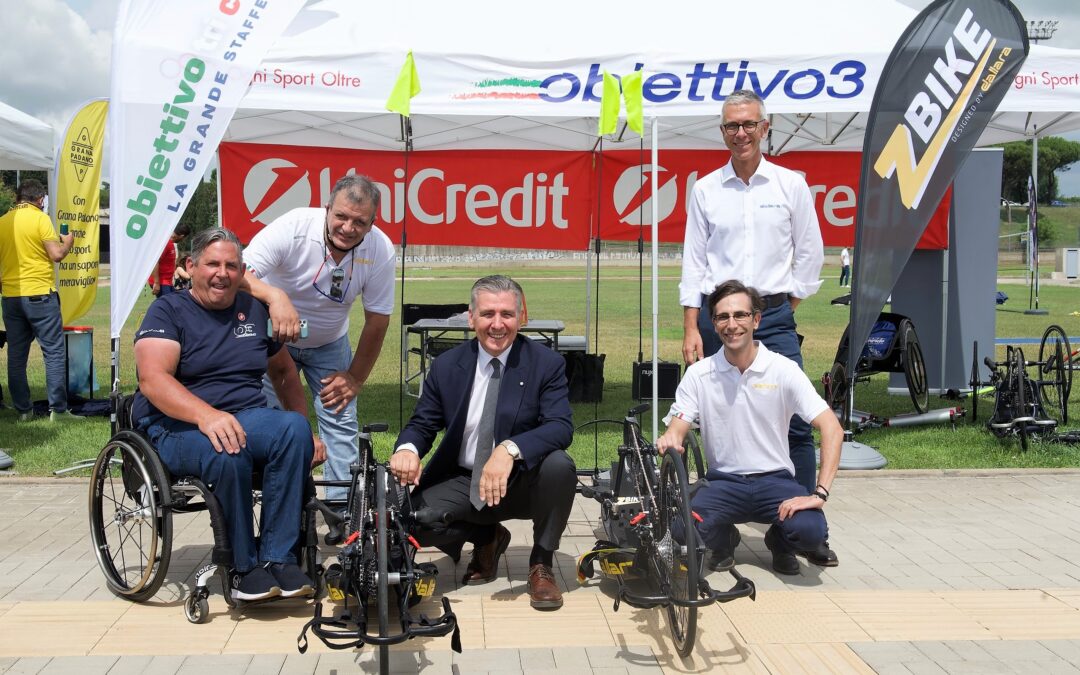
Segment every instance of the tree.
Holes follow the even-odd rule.
[[[14,207],[16,203],[16,195],[14,191],[6,185],[0,182],[0,215],[7,213],[10,209]]]
[[[1057,137],[1047,137],[1039,139],[1037,201],[1042,204],[1047,204],[1056,199],[1058,186],[1055,171],[1080,160],[1080,143]],[[1002,188],[1002,194],[1004,198],[1021,203],[1027,202],[1028,177],[1031,173],[1032,144],[1030,140],[1006,143],[1001,145],[1004,150]]]
[[[186,224],[190,227],[192,235],[196,232],[217,226],[218,219],[217,214],[217,197],[216,170],[211,173],[211,179],[207,181],[200,181],[195,187],[190,201],[178,222]]]

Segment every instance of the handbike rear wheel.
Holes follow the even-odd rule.
[[[699,558],[696,531],[690,505],[687,472],[681,455],[676,452],[667,452],[663,459],[660,472],[658,529],[657,536],[656,566],[661,575],[660,584],[673,600],[690,601],[698,598]],[[669,625],[677,653],[682,657],[688,656],[694,648],[698,607],[686,607],[673,602],[666,607]]]
[[[386,487],[387,483],[386,467],[381,464],[376,467],[376,502],[377,564],[377,605],[380,637],[387,637],[389,633],[388,551],[388,535]],[[379,645],[379,663],[380,673],[385,675],[390,672],[389,655],[389,645]]]
[[[1044,331],[1039,349],[1039,378],[1041,393],[1047,404],[1047,412],[1061,424],[1067,424],[1068,402],[1072,384],[1072,370],[1067,362],[1071,353],[1070,343],[1063,329],[1057,325],[1051,325]]]

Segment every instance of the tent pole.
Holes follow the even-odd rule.
[[[652,173],[651,198],[651,236],[652,316],[652,407],[653,411],[652,420],[652,438],[657,440],[659,415],[658,404],[658,384],[659,380],[658,361],[658,325],[659,321],[658,310],[658,242],[659,218],[658,207],[659,203],[658,186],[659,182],[658,167],[659,163],[658,154],[658,117],[654,114],[651,119],[652,123],[651,136],[651,169]]]
[[[402,212],[403,216],[401,230],[401,261],[399,323],[399,339],[404,342],[407,338],[404,320],[404,310],[406,302],[405,292],[407,235],[408,205],[407,200]],[[411,121],[410,117],[400,116],[402,137],[404,144],[404,183],[407,187],[409,181],[409,159],[413,145]],[[406,384],[404,370],[408,352],[402,349],[402,358],[399,363],[399,429],[404,426],[404,401]],[[391,208],[391,215],[388,221],[393,217]]]

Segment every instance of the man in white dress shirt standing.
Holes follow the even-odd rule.
[[[803,367],[794,314],[799,303],[821,287],[820,271],[824,260],[823,244],[810,189],[802,175],[767,161],[760,150],[769,128],[764,101],[753,91],[739,90],[727,95],[722,110],[721,131],[731,155],[730,162],[695,183],[688,208],[679,303],[684,307],[683,361],[688,365],[717,352],[722,344],[707,310],[707,296],[719,283],[732,278],[759,290],[766,306],[754,336],[771,351],[787,357]],[[795,479],[811,493],[815,487],[816,461],[810,426],[797,416],[792,419],[789,434],[790,455],[795,469]],[[818,550],[805,553],[810,563],[835,567],[837,558],[825,542]]]

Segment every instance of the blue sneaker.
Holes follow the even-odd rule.
[[[266,568],[277,582],[282,597],[301,597],[314,595],[315,591],[314,585],[310,578],[294,563],[267,563]]]
[[[252,601],[269,599],[281,595],[281,588],[273,575],[261,566],[244,573],[234,571],[230,573],[230,583],[233,600]]]

